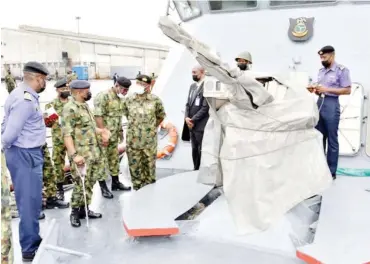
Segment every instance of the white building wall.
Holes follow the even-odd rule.
[[[97,77],[104,78],[112,77],[111,66],[118,67],[140,67],[142,73],[152,74],[152,72],[159,74],[162,64],[168,52],[160,50],[139,48],[110,44],[93,43],[90,41],[74,39],[67,36],[49,35],[42,33],[31,32],[19,30],[6,29],[2,29],[1,36],[1,41],[6,44],[2,45],[1,53],[3,57],[2,61],[3,75],[6,68],[10,68],[14,76],[21,76],[24,63],[31,61],[38,61],[44,64],[54,76],[56,69],[61,77],[66,73],[66,69],[72,66],[81,64],[89,67],[89,77],[93,78]],[[68,52],[69,64],[67,67],[62,57],[62,52]]]

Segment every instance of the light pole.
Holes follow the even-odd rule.
[[[77,16],[75,18],[77,22],[77,34],[81,33],[80,32],[80,29],[79,24],[81,17]]]

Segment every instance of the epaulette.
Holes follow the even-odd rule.
[[[338,68],[341,70],[344,70],[345,68],[345,66],[340,64],[338,64]]]
[[[32,97],[30,93],[25,91],[24,94],[24,99],[30,101],[32,101]]]

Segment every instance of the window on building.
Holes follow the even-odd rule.
[[[178,1],[173,1],[173,2],[178,13],[182,21],[187,21],[195,18],[200,16],[201,15],[201,11],[197,5],[197,1],[180,1],[176,0]]]
[[[297,1],[290,0],[280,1],[276,0],[271,0],[270,2],[270,6],[297,6],[317,4],[328,3],[334,3],[338,1],[336,0],[295,0]]]
[[[230,1],[224,0],[226,1],[209,1],[209,6],[211,11],[226,11],[231,10],[229,11],[236,10],[242,10],[250,8],[254,8],[257,7],[257,1],[250,0],[238,1]]]

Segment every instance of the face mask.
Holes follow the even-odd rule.
[[[122,94],[120,93],[116,95],[121,99],[124,99],[126,97]]]
[[[39,81],[38,82],[40,85],[40,90],[36,93],[41,93],[45,90],[46,86],[46,82],[47,81],[43,80],[43,84],[41,85]]]
[[[238,63],[237,66],[237,68],[238,66],[240,70],[244,71],[248,69],[247,64],[243,63]]]
[[[321,65],[322,63],[323,67],[328,68],[330,66],[330,62],[328,61],[321,61]]]
[[[85,102],[90,100],[92,97],[92,96],[91,92],[88,92],[86,96],[87,97],[84,97]]]
[[[69,97],[70,96],[70,92],[68,91],[64,91],[60,93],[60,97],[63,99],[65,99]]]
[[[137,89],[136,93],[140,95],[144,93],[145,92],[145,88],[142,86],[138,86]]]
[[[198,82],[200,79],[198,76],[194,75],[192,75],[192,77],[193,81]]]

